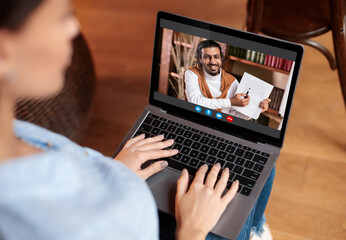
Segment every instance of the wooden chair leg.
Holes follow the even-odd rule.
[[[264,0],[250,0],[248,1],[247,10],[247,21],[246,25],[247,31],[257,33],[259,33],[261,29],[262,13],[263,15]]]
[[[330,12],[333,38],[334,48],[337,65],[340,84],[344,100],[345,107],[346,105],[346,25],[346,0],[330,0]]]

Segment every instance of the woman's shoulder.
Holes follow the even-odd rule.
[[[35,146],[43,149],[48,148],[53,145],[57,147],[61,147],[65,145],[70,144],[74,145],[76,144],[66,137],[57,133],[51,131],[47,129],[29,122],[19,120],[15,120],[14,123],[14,132],[16,136],[26,142]]]

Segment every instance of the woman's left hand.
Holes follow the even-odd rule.
[[[262,113],[268,110],[269,104],[271,101],[271,100],[267,98],[268,99],[264,99],[260,104],[260,106],[262,109],[261,113]]]
[[[168,165],[167,161],[158,161],[152,164],[145,169],[141,169],[142,164],[149,160],[159,159],[172,156],[177,154],[178,150],[174,149],[168,150],[161,150],[173,145],[174,141],[173,139],[163,141],[164,137],[163,135],[159,135],[154,137],[144,139],[146,135],[142,134],[128,141],[120,152],[114,159],[120,161],[132,170],[140,177],[145,180],[151,176],[167,167]]]

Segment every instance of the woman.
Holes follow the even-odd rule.
[[[57,93],[62,86],[65,72],[71,60],[71,40],[79,33],[79,26],[72,12],[69,0],[1,0],[0,5],[0,183],[0,239],[158,239],[158,222],[156,206],[151,194],[144,180],[167,166],[167,162],[159,161],[144,170],[140,170],[141,164],[150,159],[159,159],[177,154],[176,150],[161,150],[173,145],[173,140],[163,141],[163,135],[145,139],[140,135],[128,142],[114,161],[90,149],[79,146],[64,137],[32,124],[20,121],[14,119],[13,105],[19,98],[45,98]],[[178,239],[204,239],[215,224],[237,191],[238,185],[237,180],[223,197],[221,195],[225,188],[228,177],[228,170],[223,171],[220,179],[216,184],[216,177],[221,168],[216,164],[204,181],[208,166],[200,167],[192,184],[188,188],[188,174],[185,169],[178,181],[176,199],[176,214],[177,226],[176,235]],[[253,225],[245,225],[243,232],[247,234]]]

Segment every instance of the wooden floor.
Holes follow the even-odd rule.
[[[275,239],[282,240],[335,239],[346,239],[346,116],[336,71],[330,70],[327,60],[315,50],[307,46],[283,149],[277,163],[277,174],[266,214],[267,219]],[[163,10],[235,28],[242,29],[245,21],[245,1],[227,1],[223,0],[207,1],[194,0],[190,1],[177,0],[168,2],[157,0],[146,1],[92,0],[75,0],[76,10],[84,33],[92,51],[98,76],[98,86],[92,118],[83,144],[96,149],[107,155],[111,155],[143,108],[147,103],[156,11]],[[327,34],[315,39],[333,51],[331,34]]]

